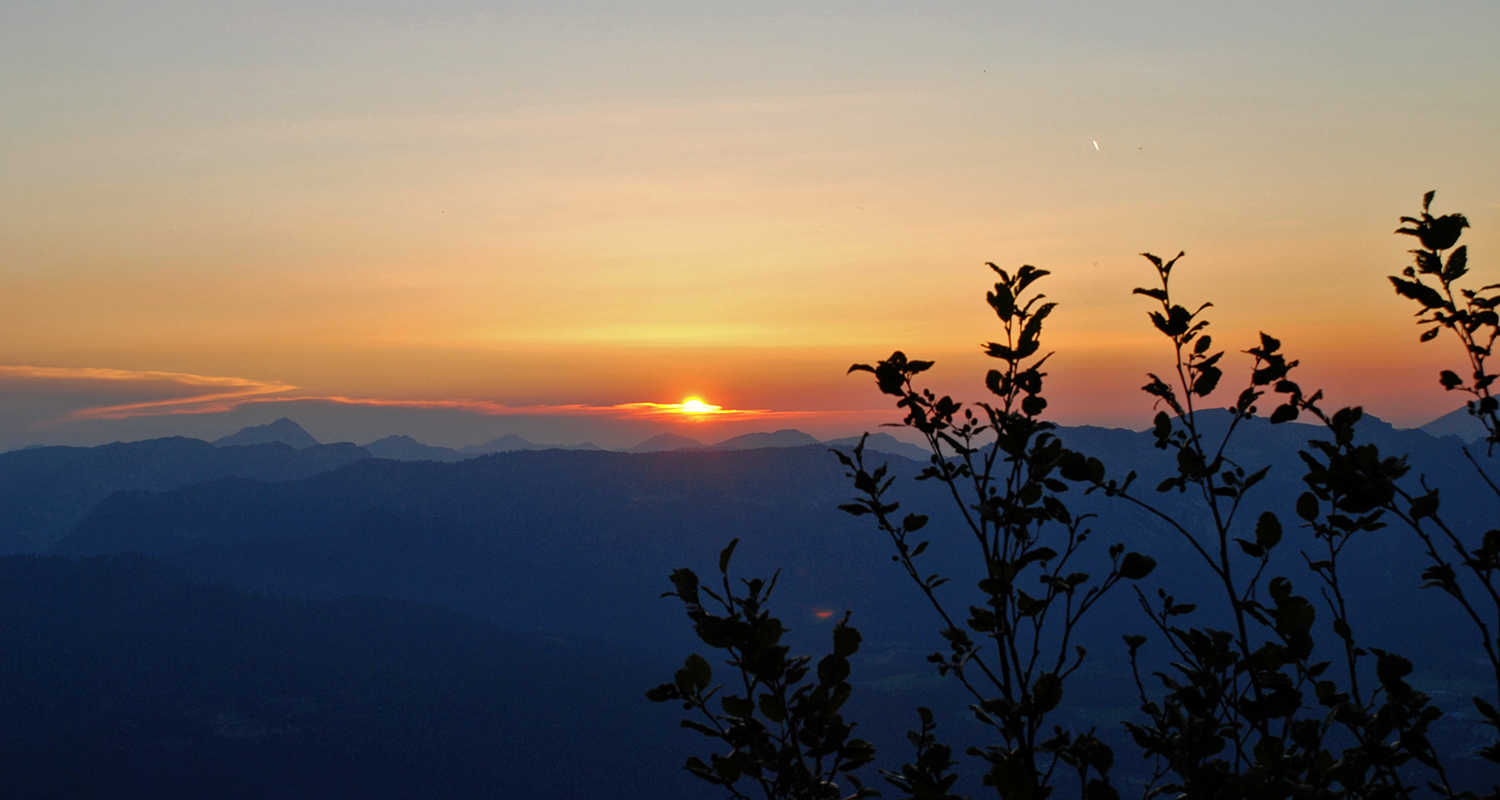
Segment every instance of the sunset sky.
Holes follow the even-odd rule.
[[[461,446],[512,431],[542,441],[623,446],[668,429],[711,441],[739,432],[794,427],[822,436],[849,435],[895,417],[866,376],[845,377],[846,367],[900,350],[937,361],[933,384],[962,398],[983,399],[981,343],[1000,334],[984,299],[990,262],[1051,269],[1050,396],[1058,422],[1144,427],[1151,413],[1139,385],[1170,356],[1129,290],[1152,277],[1139,252],[1186,253],[1178,287],[1184,300],[1213,301],[1216,341],[1240,351],[1264,328],[1302,362],[1302,382],[1400,425],[1419,425],[1461,404],[1435,378],[1461,356],[1449,340],[1418,346],[1410,308],[1384,281],[1408,260],[1396,220],[1437,189],[1436,212],[1466,212],[1478,281],[1500,283],[1500,3],[1393,3],[450,2],[91,3],[13,1],[0,8],[0,449],[180,434],[210,437],[289,415],[325,441],[408,433],[430,443]],[[740,414],[687,416],[659,408],[693,397]]]

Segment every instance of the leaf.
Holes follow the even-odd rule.
[[[1037,712],[1047,712],[1057,707],[1063,695],[1063,688],[1062,681],[1055,674],[1044,672],[1039,675],[1033,685],[1033,696]]]
[[[1446,307],[1446,300],[1433,288],[1414,280],[1406,280],[1392,276],[1388,277],[1399,295],[1415,300],[1428,309],[1440,309]]]
[[[845,659],[857,652],[862,641],[862,637],[858,630],[841,622],[835,626],[833,634],[833,651],[835,655]]]
[[[676,589],[675,593],[662,594],[663,598],[674,594],[683,600],[687,605],[699,605],[699,579],[692,570],[685,568],[674,569],[669,578]]]
[[[850,672],[850,667],[847,659],[834,655],[829,655],[820,660],[817,669],[818,679],[820,684],[827,686],[843,682],[848,676]]]
[[[997,370],[989,370],[986,377],[986,386],[993,394],[1003,397],[1008,393],[1010,386],[1009,380],[1005,374]]]
[[[1425,248],[1436,251],[1447,249],[1455,244],[1461,235],[1462,230],[1470,226],[1463,214],[1450,214],[1424,221],[1418,227],[1418,236]]]
[[[1135,552],[1130,552],[1125,555],[1120,564],[1119,571],[1120,576],[1128,580],[1139,580],[1144,578],[1154,570],[1156,563],[1151,557]]]
[[[1477,709],[1480,713],[1490,724],[1500,727],[1500,712],[1492,705],[1480,697],[1474,696],[1472,700]]]
[[[1439,500],[1436,488],[1435,489],[1427,494],[1413,498],[1410,505],[1409,514],[1414,520],[1435,515],[1439,507]]]
[[[1018,356],[1022,358],[1029,356],[1036,351],[1039,345],[1039,339],[1043,322],[1057,304],[1048,302],[1039,307],[1023,329],[1017,349]]]
[[[994,357],[1009,361],[1015,361],[1025,357],[1019,355],[1007,345],[1003,345],[995,342],[990,342],[985,345],[987,356]]]
[[[1256,540],[1258,544],[1267,549],[1273,548],[1281,541],[1283,533],[1281,524],[1274,513],[1268,511],[1262,513],[1258,519],[1256,527]]]
[[[1170,416],[1164,411],[1159,411],[1156,415],[1153,421],[1153,433],[1159,439],[1164,439],[1170,435],[1172,428]]]
[[[1030,284],[1037,280],[1050,274],[1050,271],[1039,269],[1031,265],[1024,265],[1017,271],[1016,278],[1017,292],[1024,291]]]
[[[686,659],[683,670],[696,688],[700,692],[707,688],[712,679],[712,669],[709,663],[701,656],[693,654]]]
[[[1304,492],[1296,502],[1296,512],[1298,516],[1304,520],[1311,522],[1317,518],[1319,510],[1318,502],[1316,496],[1309,492]]]
[[[748,718],[753,716],[755,708],[754,704],[750,699],[733,695],[726,695],[721,698],[721,706],[726,714],[731,717]]]
[[[1442,274],[1442,279],[1447,282],[1453,282],[1467,273],[1467,246],[1460,246],[1451,253]]]
[[[1012,319],[1015,309],[1015,297],[1008,286],[1002,283],[995,283],[995,291],[987,293],[987,301],[1002,321],[1008,322]]]
[[[1222,376],[1222,370],[1216,367],[1201,367],[1197,379],[1193,382],[1192,391],[1200,397],[1206,397],[1213,392]]]
[[[1411,662],[1405,658],[1398,655],[1381,651],[1374,651],[1377,655],[1377,664],[1376,668],[1377,676],[1381,683],[1388,688],[1407,686],[1402,679],[1411,673],[1413,668]]]
[[[738,544],[739,539],[735,537],[721,552],[719,558],[719,568],[721,572],[727,574],[729,564],[733,554]]]

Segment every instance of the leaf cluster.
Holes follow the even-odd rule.
[[[1438,380],[1445,390],[1464,392],[1472,397],[1467,403],[1467,411],[1484,425],[1491,453],[1500,440],[1500,402],[1490,393],[1497,376],[1488,372],[1487,363],[1500,332],[1500,284],[1485,285],[1477,289],[1461,288],[1456,284],[1469,273],[1467,246],[1455,246],[1469,223],[1463,214],[1451,214],[1435,217],[1429,212],[1434,192],[1424,194],[1421,216],[1400,218],[1404,225],[1395,232],[1416,238],[1422,247],[1411,250],[1413,264],[1403,269],[1401,276],[1388,276],[1398,295],[1411,299],[1421,306],[1416,315],[1424,328],[1419,337],[1422,342],[1434,341],[1445,329],[1452,332],[1462,344],[1468,360],[1467,378],[1452,370],[1442,370]]]
[[[1080,621],[1118,582],[1144,579],[1156,565],[1152,559],[1115,543],[1106,549],[1111,568],[1099,577],[1074,567],[1089,539],[1088,516],[1072,513],[1064,498],[1072,483],[1090,485],[1106,480],[1102,462],[1065,447],[1042,416],[1048,404],[1043,394],[1045,355],[1041,347],[1043,323],[1057,306],[1032,289],[1047,272],[1026,264],[1013,272],[988,264],[998,279],[986,297],[1001,326],[1005,339],[983,344],[984,353],[999,362],[984,378],[992,400],[968,406],[916,386],[913,379],[933,365],[898,352],[874,365],[855,364],[848,371],[872,373],[881,392],[897,397],[904,425],[924,438],[932,457],[917,479],[944,484],[964,525],[955,538],[968,541],[985,567],[966,612],[938,591],[949,579],[918,567],[931,542],[917,537],[930,521],[925,514],[900,514],[901,504],[890,497],[895,480],[885,465],[867,465],[863,439],[850,455],[836,451],[859,496],[840,507],[854,516],[869,516],[893,544],[897,561],[934,608],[946,648],[928,657],[941,674],[958,681],[971,695],[973,716],[996,734],[996,743],[967,751],[986,766],[984,781],[1003,797],[1041,800],[1053,794],[1058,774],[1075,773],[1080,797],[1116,797],[1108,776],[1114,752],[1091,731],[1073,732],[1047,722],[1062,700],[1067,680],[1080,667],[1088,651],[1071,640]],[[923,775],[919,764],[907,768]]]
[[[720,590],[705,588],[691,569],[675,569],[670,578],[675,590],[661,595],[681,599],[697,637],[709,647],[722,652],[732,672],[727,684],[714,685],[714,672],[709,660],[697,654],[690,655],[671,681],[649,691],[646,697],[655,702],[680,701],[689,715],[680,724],[720,743],[728,751],[686,760],[685,769],[709,783],[726,788],[734,798],[747,798],[741,780],[758,785],[766,800],[853,800],[876,795],[850,773],[874,760],[874,746],[852,736],[853,728],[839,712],[852,693],[849,658],[858,650],[862,638],[846,616],[834,626],[832,652],[813,665],[811,656],[792,656],[781,640],[787,629],[766,607],[777,579],[747,579],[737,590],[728,573],[737,538],[720,553]],[[841,780],[853,787],[846,795]]]
[[[1176,361],[1170,379],[1153,374],[1144,391],[1166,407],[1154,419],[1156,446],[1175,455],[1175,473],[1156,486],[1159,492],[1191,493],[1206,513],[1195,523],[1183,522],[1124,486],[1102,484],[1104,491],[1149,511],[1181,534],[1224,590],[1213,602],[1233,624],[1227,629],[1186,624],[1201,602],[1182,603],[1162,589],[1154,603],[1138,592],[1139,602],[1170,651],[1170,668],[1151,673],[1159,689],[1149,691],[1140,669],[1145,636],[1125,636],[1145,722],[1125,723],[1137,745],[1157,762],[1156,778],[1147,795],[1178,794],[1194,797],[1406,797],[1412,790],[1399,770],[1412,760],[1431,768],[1441,786],[1447,782],[1426,733],[1441,712],[1402,679],[1412,668],[1402,656],[1356,645],[1340,582],[1339,555],[1352,536],[1384,526],[1378,506],[1394,496],[1394,482],[1407,471],[1403,458],[1383,458],[1373,446],[1353,444],[1359,409],[1344,409],[1329,417],[1318,407],[1321,391],[1307,396],[1290,375],[1297,363],[1282,354],[1280,341],[1265,333],[1246,353],[1255,359],[1246,385],[1230,407],[1230,424],[1212,440],[1199,425],[1197,401],[1210,397],[1220,384],[1220,353],[1211,349],[1205,303],[1192,312],[1172,300],[1170,276],[1182,253],[1168,262],[1147,253],[1161,286],[1135,291],[1161,303],[1150,321],[1171,342]],[[1272,392],[1280,397],[1268,421],[1282,424],[1312,411],[1333,435],[1332,442],[1312,441],[1303,453],[1309,490],[1298,500],[1296,513],[1326,551],[1302,558],[1319,583],[1331,625],[1318,628],[1318,608],[1271,561],[1286,536],[1280,517],[1270,510],[1256,515],[1249,536],[1238,534],[1244,498],[1269,472],[1237,464],[1226,454],[1239,426],[1259,413],[1258,405]],[[1342,676],[1330,671],[1333,662],[1317,660],[1315,637],[1330,629],[1344,648]],[[1360,692],[1361,658],[1374,653],[1378,689]]]
[[[1443,712],[1408,682],[1414,666],[1400,654],[1359,641],[1345,595],[1344,553],[1371,533],[1399,523],[1421,540],[1428,556],[1422,584],[1448,594],[1473,624],[1500,686],[1500,528],[1469,536],[1445,522],[1443,497],[1423,476],[1413,485],[1407,458],[1383,453],[1356,435],[1363,409],[1323,410],[1321,391],[1303,392],[1279,340],[1265,333],[1245,352],[1254,362],[1221,430],[1211,435],[1199,412],[1223,386],[1223,355],[1209,334],[1208,303],[1184,306],[1173,299],[1171,277],[1183,254],[1166,260],[1147,253],[1159,285],[1133,290],[1159,304],[1147,317],[1172,346],[1172,369],[1151,374],[1143,390],[1158,403],[1152,433],[1173,469],[1155,492],[1183,494],[1200,512],[1182,518],[1135,486],[1135,473],[1112,478],[1101,461],[1066,447],[1044,414],[1042,325],[1057,306],[1033,288],[1048,272],[1026,265],[1013,273],[989,263],[998,279],[986,297],[1005,335],[982,346],[998,363],[984,377],[992,399],[967,405],[915,385],[934,364],[901,353],[848,370],[872,375],[931,453],[917,480],[939,482],[951,498],[960,525],[933,531],[927,514],[903,512],[888,465],[867,463],[864,439],[849,454],[836,450],[857,495],[840,509],[871,520],[893,545],[893,557],[934,610],[944,646],[928,660],[970,694],[972,715],[994,735],[991,743],[965,751],[984,767],[984,783],[1004,799],[1043,800],[1059,792],[1061,775],[1076,774],[1073,796],[1096,800],[1119,797],[1110,775],[1116,755],[1092,730],[1073,732],[1051,722],[1088,650],[1074,638],[1080,621],[1122,581],[1137,582],[1154,573],[1155,560],[1116,543],[1103,548],[1110,569],[1097,577],[1076,567],[1091,538],[1090,517],[1070,510],[1067,493],[1079,486],[1144,510],[1178,534],[1213,580],[1204,596],[1180,600],[1165,588],[1134,594],[1155,635],[1124,635],[1141,714],[1123,725],[1155,769],[1144,795],[1222,798],[1410,798],[1425,788],[1439,797],[1481,798],[1453,788],[1428,732]],[[839,797],[834,778],[874,758],[837,713],[849,693],[847,658],[859,644],[846,616],[834,631],[834,650],[811,675],[811,658],[788,656],[781,624],[763,608],[775,581],[747,581],[736,595],[727,576],[733,543],[720,557],[721,591],[707,591],[689,569],[673,572],[672,581],[702,642],[726,652],[739,677],[734,694],[720,693],[707,660],[695,655],[651,699],[680,701],[700,716],[682,724],[729,745],[729,753],[688,761],[687,769],[743,798],[737,782],[749,776],[771,797]],[[1391,279],[1397,293],[1418,302],[1423,342],[1449,329],[1464,346],[1469,377],[1444,369],[1439,384],[1471,395],[1467,410],[1485,425],[1491,449],[1500,442],[1500,407],[1486,363],[1500,329],[1500,284],[1466,290],[1467,249],[1456,244],[1469,223],[1462,214],[1432,216],[1430,191],[1418,217],[1404,217],[1397,233],[1418,239],[1413,265]],[[1245,505],[1270,469],[1236,462],[1230,444],[1265,405],[1272,425],[1312,417],[1324,432],[1300,451],[1305,489],[1288,512]],[[954,752],[938,740],[931,711],[920,708],[920,727],[909,734],[916,758],[884,779],[911,800],[957,800]],[[983,579],[962,589],[920,565],[938,536],[970,547],[983,564]],[[1500,711],[1491,699],[1475,696],[1472,701],[1482,720],[1500,732]],[[1499,499],[1500,487],[1466,448],[1465,455]],[[1285,554],[1294,548],[1307,572],[1288,574]],[[1500,742],[1478,753],[1500,765]],[[1223,624],[1193,624],[1209,608]],[[853,798],[875,795],[855,782]],[[709,613],[705,595],[724,613]]]

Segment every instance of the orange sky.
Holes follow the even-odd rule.
[[[976,346],[997,333],[983,298],[990,262],[1050,268],[1053,407],[1062,421],[1140,426],[1149,415],[1137,387],[1165,355],[1129,290],[1150,277],[1139,251],[1186,252],[1178,290],[1214,303],[1219,342],[1241,350],[1266,328],[1304,362],[1304,381],[1400,424],[1419,424],[1457,405],[1434,378],[1458,354],[1452,346],[1417,346],[1409,310],[1383,280],[1406,260],[1395,224],[1435,188],[1438,210],[1469,214],[1472,261],[1482,281],[1500,280],[1500,170],[1490,152],[1500,137],[1500,10],[1492,3],[1449,3],[1414,25],[1410,4],[1380,3],[1227,7],[1164,3],[1124,13],[1110,4],[882,3],[778,4],[516,4],[503,11],[461,2],[367,8],[315,2],[278,5],[6,6],[0,20],[0,348],[0,365],[76,370],[70,374],[0,370],[0,446],[170,431],[168,424],[69,428],[80,409],[130,405],[148,383],[158,401],[199,391],[191,382],[90,377],[82,369],[206,376],[237,387],[287,386],[280,396],[541,410],[562,419],[628,403],[678,403],[692,394],[732,409],[777,411],[761,425],[853,434],[885,405],[866,380],[843,376],[848,365],[902,350],[939,360],[938,385],[977,398],[983,368]],[[317,436],[361,436],[404,425],[456,445],[493,430],[393,416],[342,430],[330,410]],[[257,409],[193,423],[203,436],[286,410],[258,402]],[[649,433],[560,422],[544,431],[559,440]]]

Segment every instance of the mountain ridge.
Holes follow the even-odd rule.
[[[297,423],[285,416],[270,423],[245,427],[233,434],[216,439],[211,443],[218,447],[241,446],[275,443],[284,443],[296,449],[304,449],[322,444]]]

